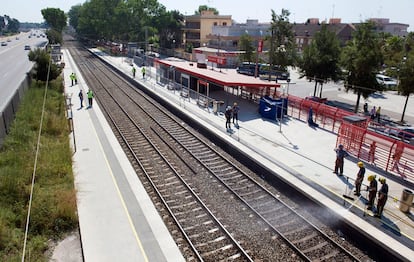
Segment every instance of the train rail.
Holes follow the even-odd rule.
[[[165,218],[167,225],[175,224],[170,230],[187,260],[212,261],[251,261],[260,259],[266,261],[276,260],[285,261],[353,261],[370,260],[363,253],[355,248],[345,248],[344,244],[330,236],[332,232],[328,233],[299,213],[296,206],[283,199],[283,194],[265,184],[260,178],[259,174],[255,174],[214,145],[142,92],[125,81],[84,50],[71,47],[70,52],[78,62],[78,66],[87,79],[89,87],[93,89],[101,107],[103,107],[138,175],[143,182],[161,214],[168,212],[169,218]]]

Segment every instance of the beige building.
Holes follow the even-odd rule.
[[[215,15],[213,10],[206,10],[197,15],[185,16],[185,25],[183,29],[184,38],[184,44],[191,43],[195,47],[206,46],[208,42],[207,36],[211,34],[213,26],[232,26],[232,20],[231,15]]]

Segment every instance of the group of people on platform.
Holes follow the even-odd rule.
[[[371,110],[369,112],[370,118],[372,121],[377,120],[378,123],[380,123],[381,111],[381,107],[380,105],[377,109],[376,106],[373,106]],[[368,115],[368,103],[365,103],[363,107],[364,113],[366,115]]]
[[[93,96],[94,98],[93,91],[90,89],[86,92],[88,100],[88,105],[87,109],[90,108],[92,108]],[[78,95],[78,96],[80,100],[80,108],[83,108],[83,101],[84,99],[83,90],[80,88]],[[77,77],[75,73],[71,73],[70,77],[71,81],[71,85],[77,85],[78,81],[77,82]]]
[[[367,204],[366,202],[367,209],[373,211],[374,204],[376,196],[378,195],[376,211],[374,216],[381,217],[388,197],[388,185],[385,178],[379,178],[378,181],[382,184],[380,189],[378,192],[378,184],[376,179],[376,175],[369,175],[367,178],[369,184],[366,189],[368,195]],[[342,144],[340,144],[335,150],[336,154],[336,158],[335,162],[334,173],[340,176],[343,176],[344,158],[350,155],[346,152]],[[354,186],[355,187],[354,194],[359,197],[361,196],[361,189],[365,174],[366,170],[363,162],[359,161],[357,164],[359,168],[355,181]]]
[[[227,132],[230,132],[231,130],[231,119],[236,128],[238,128],[238,114],[240,110],[240,108],[236,102],[232,105],[234,106],[230,106],[230,105],[226,107],[225,115],[226,121],[226,128]]]
[[[142,77],[142,79],[145,79],[146,70],[144,65],[141,69]],[[136,70],[135,66],[132,66],[132,75],[134,79],[136,75]]]

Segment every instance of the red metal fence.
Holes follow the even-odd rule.
[[[360,126],[344,121],[343,117],[354,115],[354,113],[350,112],[317,102],[296,97],[289,95],[289,107],[288,114],[293,117],[307,121],[308,113],[311,107],[315,116],[314,121],[321,127],[338,134],[337,141],[337,145],[343,144],[345,149],[351,154],[357,158],[363,161],[404,179],[414,183],[414,145],[409,144],[399,140],[373,131],[366,128],[366,125]]]
[[[320,127],[330,130],[333,132],[338,132],[339,128],[344,116],[348,116],[353,115],[353,113],[334,107],[321,103],[314,101],[301,98],[289,95],[288,99],[289,101],[290,115],[299,119],[307,120],[309,109],[312,108],[315,118],[315,122],[319,124]]]

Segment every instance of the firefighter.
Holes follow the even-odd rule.
[[[364,178],[365,172],[366,171],[364,165],[361,161],[357,163],[357,164],[359,168],[355,182],[355,188],[354,195],[359,196],[360,196],[360,192],[362,183]]]
[[[370,183],[368,187],[367,188],[368,194],[368,198],[367,209],[371,211],[374,204],[374,202],[377,192],[377,183],[376,176],[374,175],[370,175],[369,177],[368,175],[368,180]]]
[[[134,79],[136,74],[136,69],[133,65],[132,68],[132,73]]]
[[[375,216],[381,218],[388,196],[388,186],[385,178],[379,178],[379,181],[382,185],[379,191],[378,191],[377,210]]]

